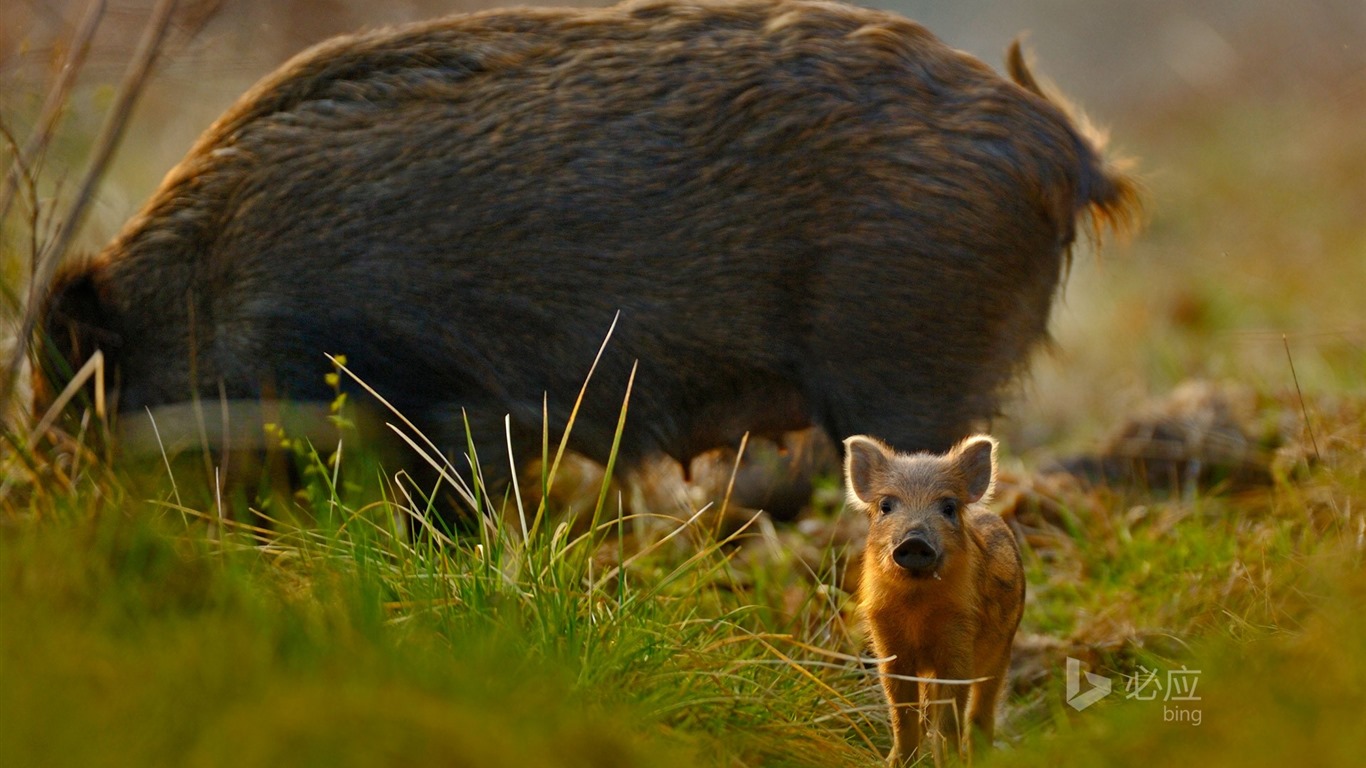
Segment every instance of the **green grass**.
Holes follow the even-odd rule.
[[[1280,623],[1238,632],[1239,636],[1205,636],[1177,662],[1145,659],[1142,666],[1158,671],[1160,681],[1168,670],[1188,669],[1197,672],[1196,701],[1165,701],[1165,690],[1150,701],[1137,698],[1139,690],[1126,688],[1127,678],[1107,668],[1114,685],[1113,694],[1080,714],[1058,707],[1051,727],[1038,729],[1017,748],[995,755],[991,765],[1149,765],[1188,764],[1272,766],[1292,764],[1355,765],[1366,752],[1366,735],[1361,732],[1360,715],[1366,705],[1366,627],[1359,607],[1366,592],[1360,543],[1330,548],[1307,562],[1286,565],[1297,570],[1298,609],[1282,616]]]
[[[13,765],[875,765],[888,739],[879,693],[864,667],[835,655],[861,649],[833,568],[813,575],[788,551],[744,558],[767,545],[752,538],[738,547],[693,530],[688,545],[628,550],[613,520],[579,539],[545,525],[527,544],[512,521],[440,546],[393,532],[393,502],[352,507],[364,493],[328,488],[322,472],[297,500],[312,509],[310,524],[281,524],[264,544],[250,530],[173,506],[131,497],[120,476],[92,471],[75,488],[10,494],[0,537],[0,754]],[[1062,494],[1067,525],[1044,525],[1021,506],[1013,513],[1035,532],[1026,551],[1029,598],[1003,732],[1008,748],[985,759],[992,764],[1185,762],[1192,754],[1220,764],[1278,764],[1298,746],[1317,745],[1320,764],[1345,764],[1366,745],[1353,723],[1363,704],[1366,640],[1361,508],[1366,495],[1366,405],[1364,398],[1320,462],[1270,486],[1237,495],[1137,496],[1073,489]],[[1184,668],[1199,670],[1201,724],[1163,722],[1164,702],[1124,699],[1125,676]],[[1080,714],[1063,705],[1062,668],[1070,655],[1114,680],[1115,694]],[[1272,751],[1246,739],[1250,723],[1279,745]]]
[[[603,538],[542,538],[527,547],[504,531],[438,549],[367,526],[366,514],[344,513],[345,530],[288,530],[268,545],[168,513],[156,515],[150,506],[118,498],[11,524],[0,539],[0,680],[0,752],[9,764],[246,764],[669,765],[730,764],[735,758],[789,766],[861,761],[855,731],[881,737],[848,700],[873,681],[858,670],[804,672],[793,659],[813,658],[794,640],[757,627],[750,600],[726,588],[725,556],[713,545],[682,563],[639,559],[621,580],[599,562]]]

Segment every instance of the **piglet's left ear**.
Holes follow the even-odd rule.
[[[995,439],[987,435],[978,435],[966,439],[953,450],[952,456],[967,482],[968,496],[967,503],[973,503],[989,499],[993,490],[996,475],[995,454],[997,443]]]

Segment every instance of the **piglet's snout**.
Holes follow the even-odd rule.
[[[903,540],[893,549],[892,558],[895,563],[902,568],[913,573],[922,573],[933,569],[938,563],[940,553],[925,537],[917,535],[911,535]]]

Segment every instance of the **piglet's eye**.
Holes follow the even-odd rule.
[[[956,518],[959,508],[959,502],[955,499],[947,498],[940,501],[940,510],[942,515],[951,521]]]
[[[879,501],[879,509],[882,514],[888,514],[892,512],[893,507],[893,503],[892,499],[888,497],[885,497]]]

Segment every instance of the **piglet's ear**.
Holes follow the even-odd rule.
[[[952,455],[967,484],[968,495],[967,502],[972,503],[989,499],[994,488],[996,469],[995,462],[996,440],[988,435],[978,435],[966,439],[955,448]]]
[[[848,437],[844,442],[845,452],[845,479],[849,494],[866,504],[871,504],[876,500],[872,489],[876,478],[883,473],[893,455],[893,451],[882,442],[874,438],[862,435]]]

